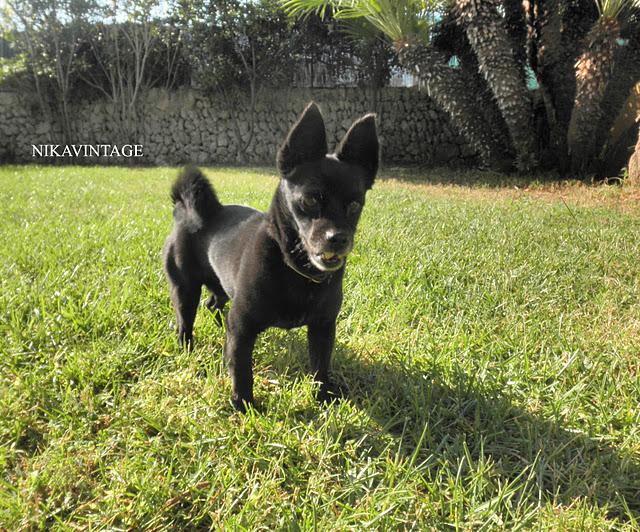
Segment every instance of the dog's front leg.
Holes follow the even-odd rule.
[[[241,317],[234,313],[233,308],[228,317],[224,353],[225,358],[232,381],[232,401],[235,408],[241,412],[246,412],[246,405],[253,403],[252,353],[257,335],[256,331],[248,325]]]
[[[315,378],[320,384],[320,388],[318,392],[318,400],[323,401],[328,401],[331,397],[331,385],[329,377],[329,367],[335,340],[335,335],[336,327],[335,320],[328,320],[310,323],[307,330],[309,353],[311,365]]]

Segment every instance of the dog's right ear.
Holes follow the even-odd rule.
[[[360,119],[354,122],[340,143],[336,151],[336,155],[340,160],[356,164],[360,166],[366,171],[365,184],[367,190],[372,187],[378,169],[379,161],[379,143],[374,114],[367,114]]]
[[[325,127],[322,115],[317,105],[312,101],[307,106],[298,120],[292,127],[277,154],[277,166],[281,175],[285,175],[302,163],[323,159],[328,151]]]

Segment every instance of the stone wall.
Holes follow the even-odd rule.
[[[385,88],[375,92],[352,88],[334,89],[285,89],[264,94],[259,98],[254,117],[254,135],[250,136],[248,107],[242,98],[233,103],[235,111],[220,101],[210,99],[195,90],[181,90],[174,92],[153,89],[140,103],[141,132],[133,138],[126,138],[113,115],[112,106],[105,100],[83,103],[74,107],[72,116],[78,144],[142,144],[144,157],[137,161],[118,159],[65,159],[65,163],[135,163],[169,165],[191,162],[201,164],[237,163],[273,164],[277,147],[289,128],[309,100],[315,100],[320,106],[325,117],[330,148],[334,147],[354,119],[367,112],[377,111],[383,161],[390,164],[468,165],[475,162],[474,152],[452,128],[446,115],[424,93],[408,88]],[[15,93],[0,92],[0,162],[53,162],[32,157],[32,145],[63,143],[61,132],[36,113]],[[243,154],[238,153],[238,144],[249,145]]]

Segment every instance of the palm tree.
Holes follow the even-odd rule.
[[[290,14],[299,14],[309,10],[323,11],[331,7],[335,18],[362,18],[390,38],[398,51],[402,65],[415,71],[428,88],[430,96],[450,114],[453,123],[478,150],[483,161],[490,164],[515,155],[515,164],[522,169],[535,167],[539,152],[545,165],[563,170],[571,165],[576,172],[595,171],[598,156],[608,144],[610,126],[631,88],[640,78],[640,0],[529,0],[523,3],[514,0],[280,0]],[[534,77],[539,86],[533,107],[525,76]],[[448,61],[453,54],[460,59],[460,68],[449,68]],[[630,44],[619,47],[619,36]]]
[[[506,161],[513,161],[515,156],[512,149],[508,130],[502,114],[495,98],[486,80],[479,71],[478,61],[465,32],[457,23],[457,18],[452,12],[446,12],[432,30],[431,46],[449,58],[456,57],[460,75],[464,78],[466,89],[461,91],[466,97],[472,96],[474,108],[473,114],[478,115],[483,122],[485,132],[491,135],[494,148],[496,165],[506,168],[510,165]]]
[[[602,118],[602,104],[605,93],[613,72],[614,56],[620,36],[621,21],[633,2],[629,0],[594,0],[600,15],[586,36],[583,50],[575,65],[576,92],[568,132],[568,147],[571,160],[571,168],[576,172],[583,172],[593,157],[598,123]]]
[[[449,63],[449,56],[434,48],[424,45],[406,43],[399,51],[399,56],[402,63],[406,65],[411,65],[414,72],[426,86],[430,95],[448,114],[452,123],[478,153],[483,164],[489,167],[497,169],[504,169],[506,158],[504,154],[505,146],[501,144],[494,128],[487,126],[487,122],[482,113],[478,113],[478,93],[469,82],[469,78],[465,76],[462,70],[452,68]]]
[[[483,84],[448,65],[450,57],[428,45],[429,33],[433,25],[436,3],[414,0],[284,0],[283,5],[292,16],[314,8],[322,14],[329,6],[333,6],[335,18],[362,17],[391,38],[399,52],[401,62],[416,73],[427,87],[432,98],[448,112],[454,124],[478,151],[483,162],[494,167],[504,166],[504,155],[512,145],[517,157],[516,165],[523,170],[534,168],[536,160],[532,123],[531,101],[527,92],[523,69],[516,58],[509,33],[497,0],[454,0],[453,10],[457,24],[463,31],[475,57],[473,62],[486,82],[493,98],[485,98],[488,102],[495,102],[509,134],[508,146],[500,145],[501,137],[493,127],[487,127],[487,117],[477,109],[493,108],[493,103],[486,106],[478,105],[478,95],[485,95]]]
[[[635,183],[640,183],[640,131],[639,133],[638,140],[636,144],[634,152],[629,160],[628,167],[628,172],[630,180]]]
[[[314,11],[323,17],[331,9],[334,18],[349,21],[362,17],[379,32],[389,37],[398,53],[401,63],[418,77],[436,103],[447,112],[452,123],[478,153],[482,164],[491,168],[504,169],[506,157],[502,139],[493,128],[487,126],[486,118],[478,114],[478,91],[474,90],[464,72],[449,65],[452,52],[428,46],[428,37],[434,24],[435,3],[423,0],[313,0],[284,0],[282,4],[290,16],[298,16]],[[347,30],[353,34],[361,30],[361,26],[349,25]]]
[[[517,157],[517,167],[523,170],[528,170],[536,166],[536,157],[533,132],[531,99],[528,93],[523,69],[518,65],[512,40],[509,34],[505,20],[500,12],[502,5],[496,0],[454,0],[453,9],[457,16],[459,25],[465,30],[469,42],[477,57],[479,70],[486,80],[495,97],[508,129]]]
[[[606,156],[607,148],[619,140],[613,129],[614,123],[619,122],[622,114],[627,113],[629,102],[637,102],[640,94],[640,84],[636,84],[640,77],[640,30],[628,35],[623,31],[625,46],[618,46],[614,55],[614,62],[613,73],[609,82],[601,105],[600,120],[597,126],[597,132],[595,140],[595,145],[602,148],[600,157]],[[627,118],[635,119],[635,115]]]
[[[513,54],[519,69],[524,72],[527,61],[527,56],[529,41],[529,30],[527,21],[529,14],[526,10],[522,0],[503,0],[503,6],[505,14],[504,18],[507,30],[513,45]],[[532,2],[527,2],[528,5],[532,5]]]
[[[543,91],[550,101],[547,116],[549,123],[549,143],[546,158],[552,160],[553,164],[563,171],[569,168],[567,141],[567,133],[574,103],[576,87],[575,72],[574,66],[581,51],[581,43],[598,15],[593,0],[574,1],[560,0],[533,0],[537,15],[534,19],[535,43],[535,56],[530,59],[535,62],[535,69],[542,86]]]

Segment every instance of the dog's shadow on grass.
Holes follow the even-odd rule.
[[[565,505],[580,500],[606,507],[608,515],[626,521],[640,519],[640,463],[629,454],[625,454],[611,445],[565,426],[562,422],[541,417],[517,406],[502,392],[492,393],[482,386],[476,378],[460,372],[454,385],[448,384],[439,368],[425,368],[421,371],[405,366],[367,360],[344,345],[338,344],[334,353],[332,376],[338,390],[339,400],[350,401],[365,412],[375,423],[380,432],[397,439],[395,449],[417,464],[427,460],[432,468],[449,467],[454,478],[462,463],[462,470],[468,470],[476,461],[489,459],[492,463],[493,480],[521,486],[521,496],[537,497],[540,492],[546,500]],[[301,362],[307,347],[301,336],[295,334],[283,339],[280,346]]]

